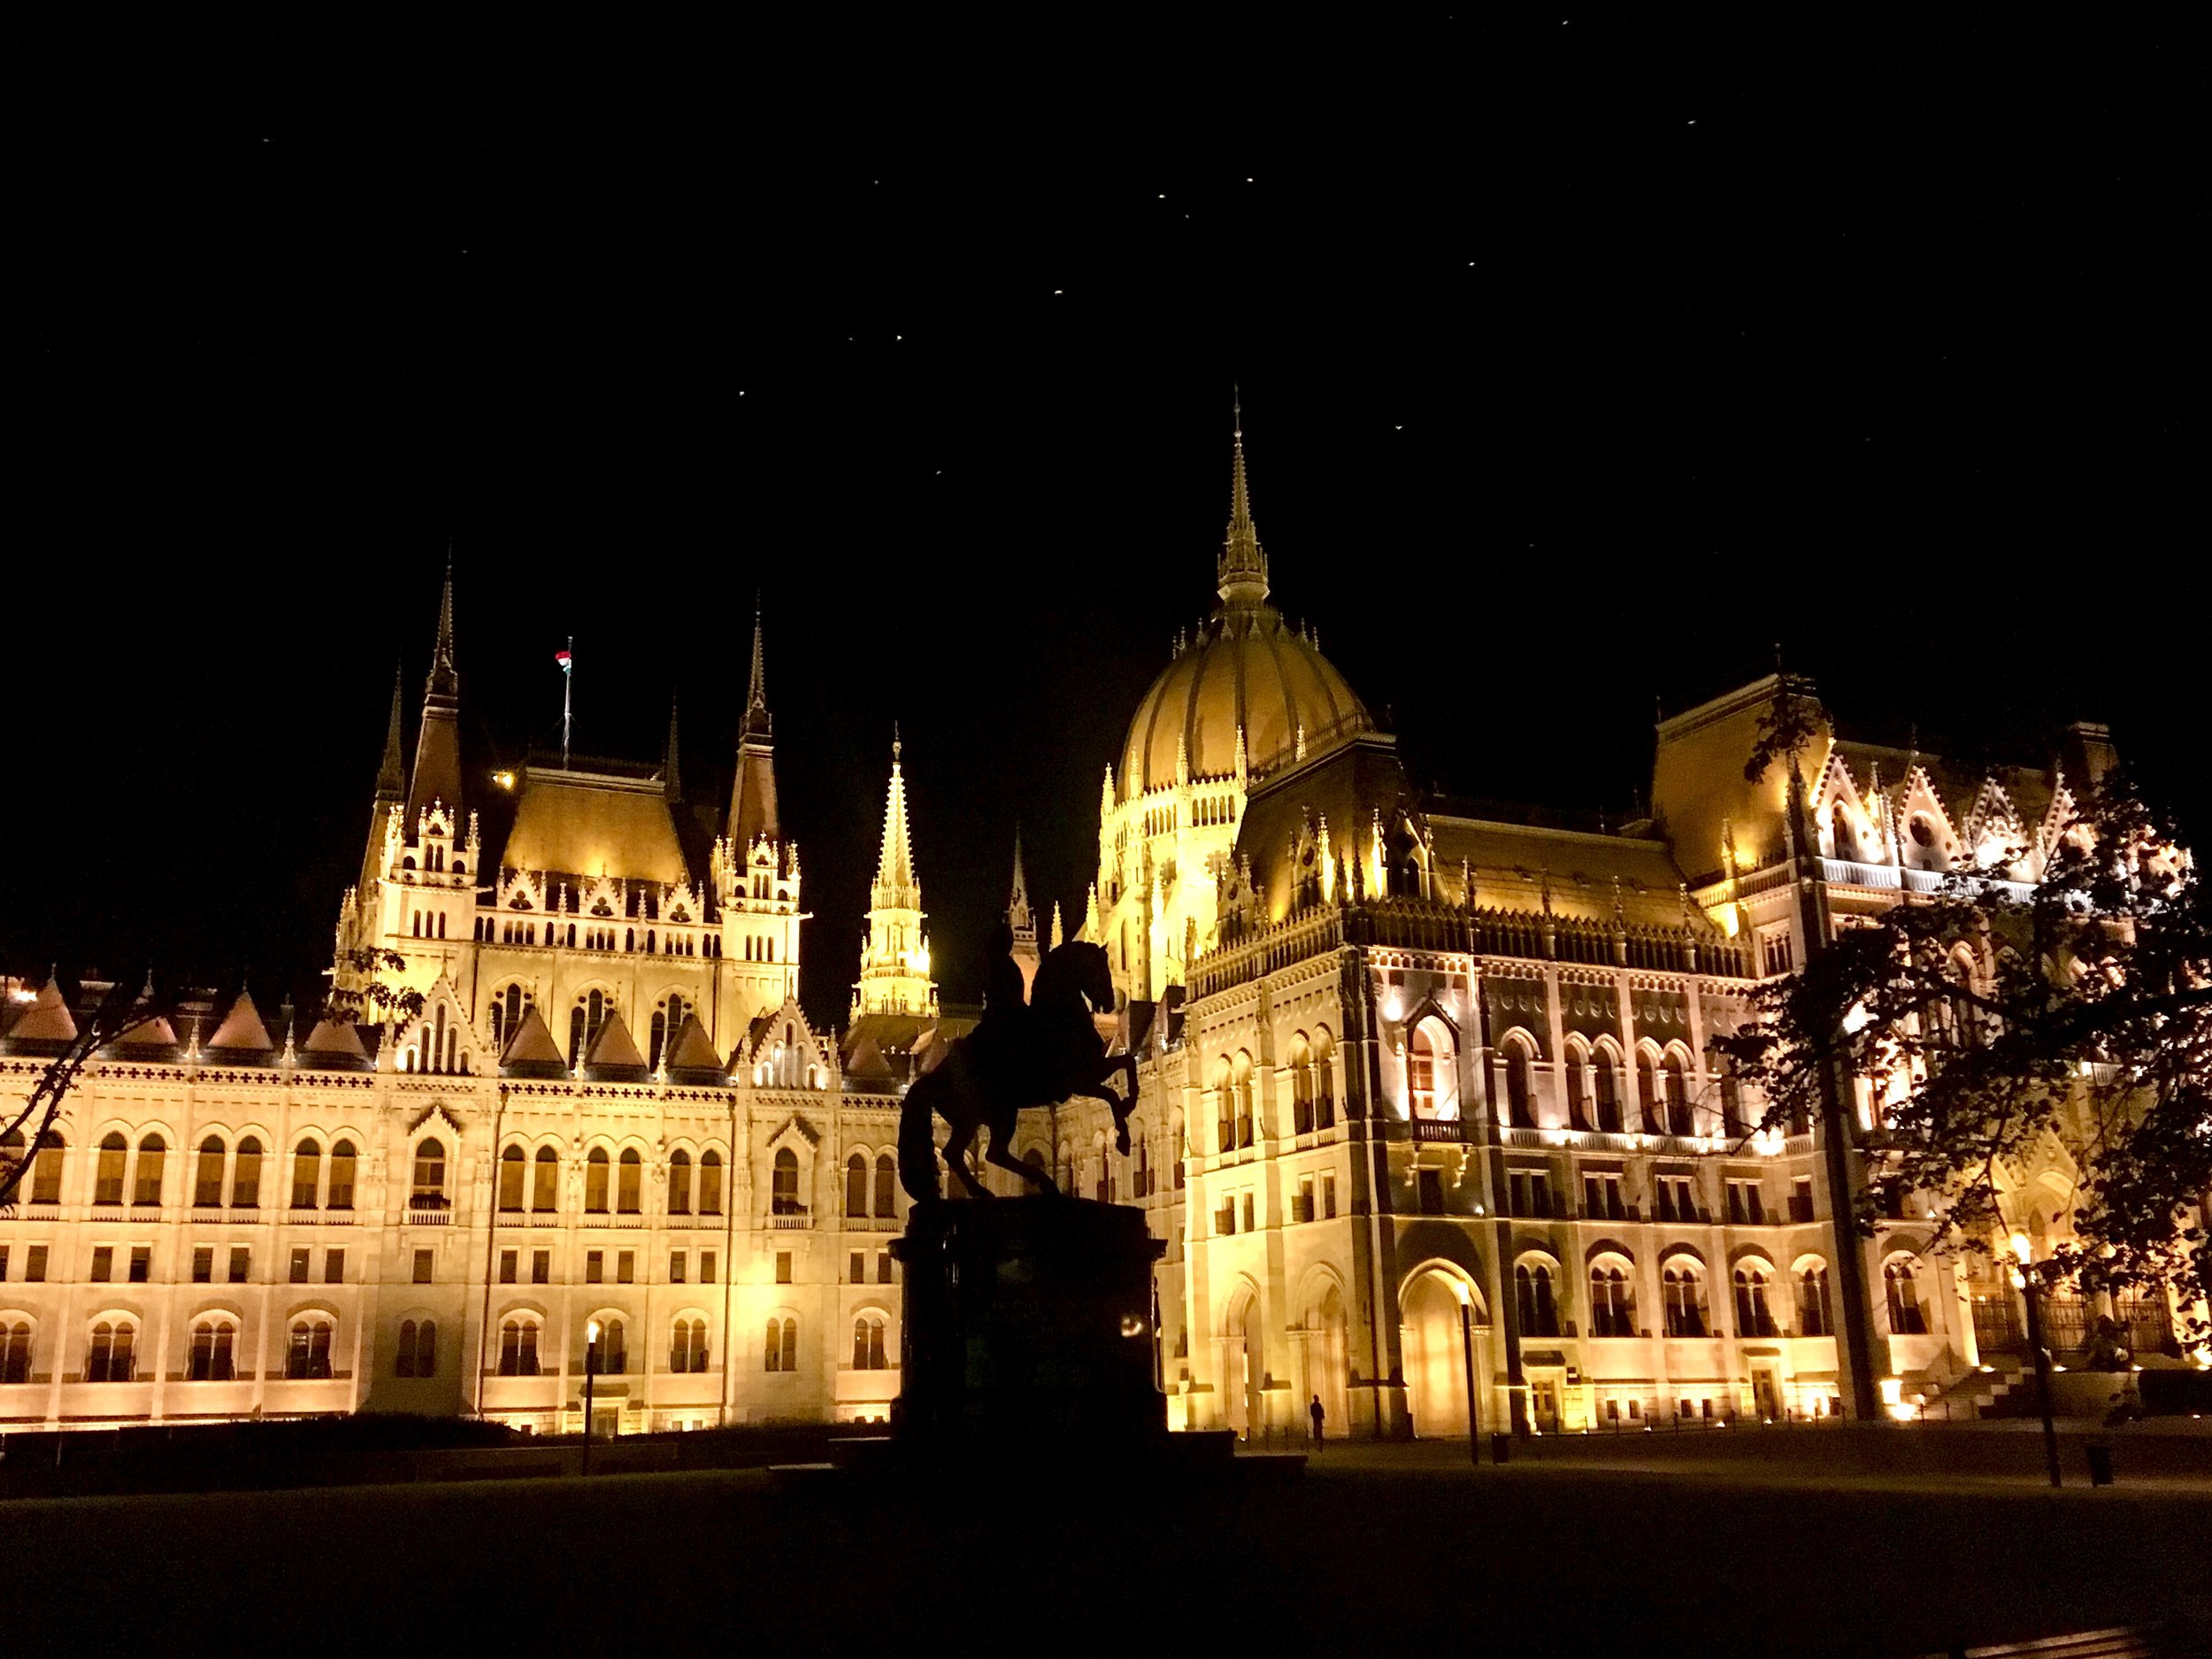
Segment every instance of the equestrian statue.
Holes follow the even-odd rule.
[[[979,1128],[990,1132],[986,1160],[1050,1194],[1061,1193],[1050,1174],[1016,1157],[1011,1144],[1020,1111],[1086,1095],[1108,1104],[1114,1116],[1118,1149],[1126,1155],[1131,1145],[1127,1122],[1137,1097],[1136,1062],[1132,1056],[1109,1056],[1092,1016],[1114,1007],[1109,958],[1103,947],[1082,941],[1065,941],[1043,957],[1026,1002],[1008,926],[1001,923],[990,940],[984,1014],[974,1031],[951,1042],[941,1062],[912,1083],[904,1099],[899,1133],[899,1164],[902,1187],[917,1203],[941,1196],[932,1120],[941,1116],[951,1129],[944,1161],[972,1198],[992,1196],[968,1165],[968,1151]],[[1118,1075],[1126,1079],[1120,1094],[1108,1086]]]

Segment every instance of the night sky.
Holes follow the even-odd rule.
[[[1860,736],[2034,759],[2063,719],[2107,719],[2146,779],[2200,826],[2204,418],[2205,58],[2158,15],[2024,35],[2015,26],[1839,13],[1801,35],[1532,15],[1508,27],[1433,13],[1363,38],[903,41],[634,40],[69,42],[19,63],[9,397],[15,417],[0,603],[11,717],[0,800],[0,970],[142,975],[311,995],[362,847],[395,664],[404,668],[411,739],[449,537],[472,779],[558,737],[557,648],[574,635],[578,750],[654,759],[678,696],[687,790],[726,801],[756,591],[764,603],[783,815],[806,861],[808,1005],[843,1019],[896,721],[904,734],[917,853],[948,999],[975,995],[969,953],[1003,900],[1018,816],[1038,898],[1079,908],[1093,868],[1100,774],[1177,630],[1205,615],[1227,505],[1231,388],[1241,385],[1255,511],[1280,604],[1400,730],[1415,778],[1468,795],[1628,815],[1648,777],[1651,721],[1786,658]]]

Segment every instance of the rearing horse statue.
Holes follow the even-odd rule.
[[[904,1099],[899,1133],[899,1168],[904,1190],[918,1202],[940,1197],[932,1121],[941,1115],[952,1130],[943,1154],[948,1165],[973,1198],[992,1196],[968,1167],[967,1151],[980,1126],[991,1134],[986,1161],[1053,1194],[1061,1191],[1049,1175],[1014,1156],[1011,1145],[1019,1111],[1079,1096],[1096,1098],[1113,1110],[1118,1151],[1130,1150],[1127,1121],[1137,1098],[1137,1065],[1133,1056],[1109,1056],[1091,1017],[1115,1005],[1107,952],[1095,943],[1071,940],[1053,949],[1041,964],[1030,991],[1023,1063],[1006,1077],[976,1064],[966,1037],[954,1041],[941,1064],[912,1083]],[[1118,1094],[1107,1086],[1118,1074],[1125,1078],[1125,1091]]]

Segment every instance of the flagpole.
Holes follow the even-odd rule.
[[[571,727],[571,694],[572,684],[572,651],[573,635],[568,637],[568,649],[564,657],[563,771],[569,769]]]

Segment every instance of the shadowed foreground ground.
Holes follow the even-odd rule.
[[[478,1640],[489,1651],[602,1652],[656,1642],[788,1651],[1096,1650],[1157,1643],[1380,1651],[1432,1640],[1502,1654],[1577,1654],[1613,1642],[1643,1653],[1904,1655],[2169,1616],[2212,1617],[2212,1494],[2174,1487],[2049,1492],[2020,1483],[1918,1484],[1897,1475],[1824,1486],[1805,1472],[1605,1469],[1560,1465],[1466,1469],[1463,1445],[1330,1453],[1299,1479],[1194,1489],[1140,1483],[1090,1452],[1056,1456],[1035,1488],[916,1494],[840,1476],[788,1484],[749,1471],[180,1497],[18,1502],[0,1508],[10,1546],[9,1651],[83,1650],[136,1635],[169,1651],[442,1651]]]

